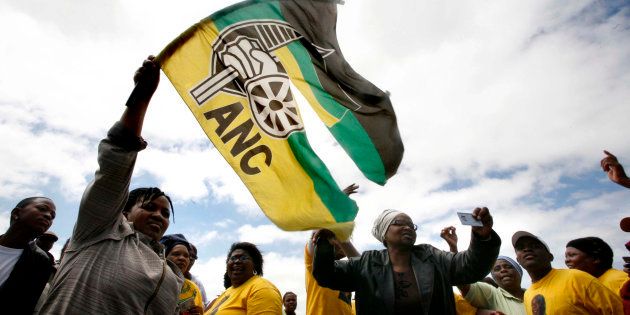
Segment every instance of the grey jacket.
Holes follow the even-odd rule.
[[[110,131],[107,138],[100,142],[98,157],[99,168],[94,179],[85,190],[80,206],[78,217],[71,240],[50,288],[47,298],[40,312],[42,314],[176,314],[177,299],[183,283],[183,277],[178,267],[164,258],[163,246],[146,235],[135,230],[132,223],[127,221],[123,215],[122,210],[127,200],[130,181],[136,159],[137,151],[142,148],[132,134],[117,123]]]
[[[456,314],[452,286],[471,283],[478,281],[488,274],[498,255],[501,241],[498,235],[493,231],[490,239],[482,241],[473,236],[468,250],[455,254],[440,250],[430,245],[424,244],[414,246],[411,262],[420,294],[423,314]],[[392,266],[386,249],[366,251],[359,257],[336,261],[334,259],[334,249],[326,240],[320,239],[317,244],[313,261],[313,274],[318,283],[322,286],[337,290],[356,292],[356,307],[358,315],[372,314],[377,315],[394,314],[394,282]]]

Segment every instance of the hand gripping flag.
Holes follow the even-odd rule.
[[[268,218],[283,230],[332,229],[342,240],[350,236],[357,211],[357,205],[340,190],[324,164],[309,145],[297,105],[290,88],[291,82],[300,90],[320,118],[367,178],[382,185],[394,174],[402,158],[403,149],[393,109],[387,95],[352,70],[341,54],[336,37],[336,5],[333,1],[287,0],[250,0],[231,6],[215,13],[191,27],[166,47],[157,58],[163,70],[194,115],[207,135],[244,182]]]

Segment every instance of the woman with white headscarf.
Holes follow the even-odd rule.
[[[472,283],[482,279],[490,270],[498,254],[501,241],[499,237],[492,229],[492,218],[487,208],[477,208],[472,212],[475,218],[482,221],[483,226],[472,228],[471,242],[468,250],[457,253],[446,252],[427,244],[415,245],[417,227],[406,213],[394,210],[384,210],[375,221],[372,233],[387,249],[366,251],[361,256],[342,261],[334,261],[334,248],[328,240],[334,236],[331,231],[321,229],[317,239],[313,264],[313,275],[321,286],[343,291],[356,291],[356,306],[358,315],[371,314],[455,314],[454,296],[451,287],[460,284]]]

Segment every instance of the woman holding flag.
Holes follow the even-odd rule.
[[[98,154],[99,169],[84,193],[80,205],[78,217],[74,230],[58,271],[55,276],[46,300],[40,311],[41,314],[172,314],[176,312],[178,295],[183,283],[183,275],[176,265],[165,259],[162,246],[159,242],[169,225],[169,219],[173,208],[169,197],[157,188],[139,188],[129,192],[130,181],[138,152],[146,147],[146,143],[140,136],[145,115],[149,102],[159,83],[160,67],[151,55],[136,72],[134,78],[136,86],[121,118],[110,130],[106,138],[100,142]]]

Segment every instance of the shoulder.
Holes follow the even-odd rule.
[[[387,249],[383,249],[381,250],[369,250],[362,252],[360,257],[349,258],[349,260],[357,261],[359,265],[368,264],[384,264],[389,260],[388,257]]]
[[[575,280],[588,282],[589,281],[596,280],[596,278],[589,274],[583,271],[576,269],[558,269],[554,271],[559,275],[569,278],[575,279]]]
[[[496,288],[489,284],[484,282],[476,282],[469,285],[469,290],[465,297],[470,299],[481,296],[487,297],[492,296],[496,296],[502,292],[497,288]]]
[[[259,276],[254,276],[254,278],[249,286],[249,291],[252,297],[267,299],[276,299],[280,300],[282,299],[279,291],[273,283],[266,279]]]
[[[37,264],[46,266],[50,265],[52,269],[53,262],[48,253],[43,250],[36,245],[35,241],[31,241],[28,246],[24,251],[22,255],[28,255],[29,260]]]
[[[387,252],[386,248],[381,250],[368,250],[361,253],[360,259],[374,260],[375,259],[382,259],[387,256]]]
[[[198,286],[193,280],[185,279],[184,280],[184,286],[183,284],[182,292],[184,292],[186,290],[192,290],[199,291],[199,287]]]
[[[252,288],[257,289],[271,289],[279,292],[279,291],[275,285],[270,281],[262,277],[258,276],[254,276],[254,280],[253,278],[251,284]]]
[[[418,258],[422,260],[428,259],[432,257],[439,259],[451,257],[455,254],[437,248],[429,244],[417,244],[419,245],[414,245],[413,250],[414,255]]]
[[[619,278],[626,279],[629,277],[627,273],[621,270],[616,269],[614,268],[610,268],[603,274],[598,278],[601,282],[602,281],[610,279],[615,279]]]

